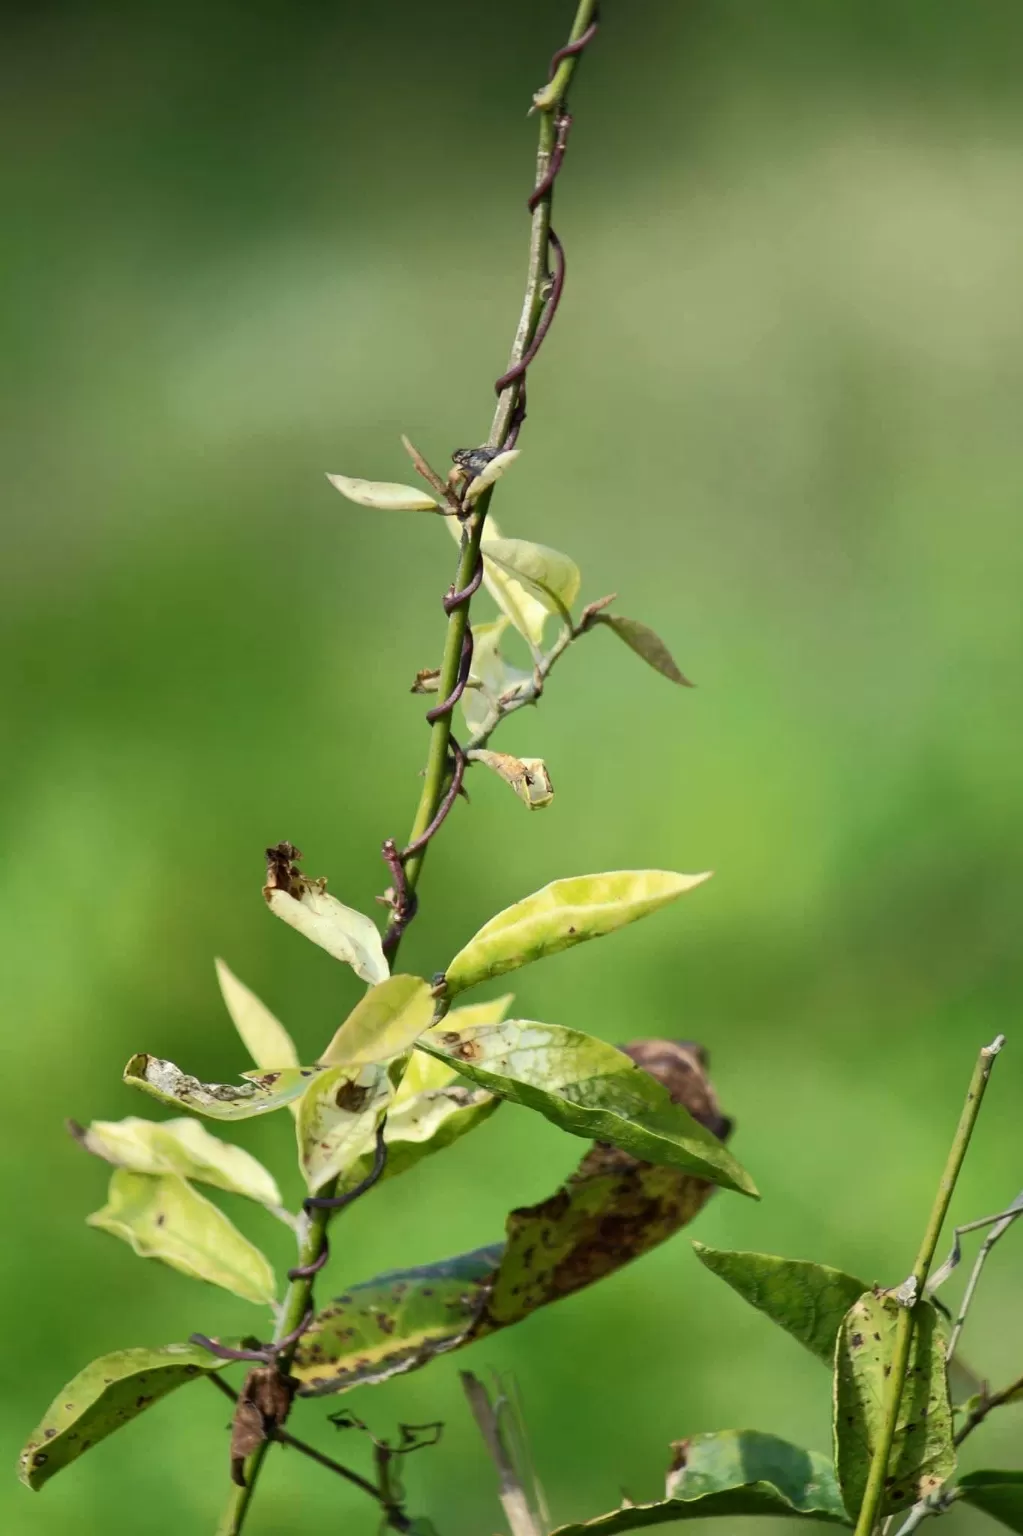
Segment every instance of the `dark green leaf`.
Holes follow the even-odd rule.
[[[172,1391],[203,1374],[222,1370],[225,1363],[198,1346],[177,1344],[156,1348],[127,1349],[101,1357],[88,1366],[61,1390],[23,1450],[19,1460],[19,1476],[30,1488],[37,1489],[79,1456]]]
[[[694,1241],[693,1248],[702,1263],[725,1281],[747,1301],[788,1332],[829,1366],[833,1366],[837,1333],[848,1310],[867,1289],[863,1282],[831,1267],[756,1253],[717,1250]]]
[[[846,1504],[852,1510],[860,1507],[875,1446],[881,1430],[887,1383],[892,1363],[899,1305],[890,1295],[868,1291],[851,1308],[840,1329],[836,1346],[834,1427],[836,1468]],[[945,1343],[939,1314],[931,1303],[922,1301],[915,1306],[915,1323],[906,1381],[898,1413],[895,1438],[889,1460],[881,1514],[899,1513],[943,1486],[956,1468],[945,1361]]]
[[[957,1486],[963,1500],[993,1517],[1014,1532],[1023,1533],[1023,1471],[984,1470],[971,1473],[962,1478]]]
[[[599,614],[595,621],[608,627],[655,670],[677,684],[688,687],[695,686],[682,673],[664,642],[652,629],[636,620],[615,614]]]
[[[511,1020],[502,1024],[450,1030],[439,1027],[420,1039],[417,1047],[453,1064],[462,1074],[496,1095],[531,1108],[573,1134],[610,1143],[646,1161],[674,1166],[755,1198],[757,1191],[749,1175],[712,1133],[670,1097],[666,1089],[620,1050],[577,1031],[531,1021]]]
[[[608,1275],[668,1238],[695,1217],[714,1189],[710,1183],[674,1169],[643,1164],[609,1147],[595,1147],[588,1152],[577,1172],[554,1195],[539,1204],[511,1212],[506,1222],[506,1241],[450,1261],[388,1275],[352,1289],[322,1311],[303,1338],[293,1370],[307,1395],[343,1391],[363,1380],[376,1381],[423,1365],[434,1356],[526,1318],[529,1313]]]
[[[818,1453],[802,1449],[771,1435],[755,1431],[729,1431],[698,1435],[675,1446],[676,1467],[668,1476],[668,1497],[655,1503],[627,1506],[591,1520],[559,1528],[553,1536],[611,1536],[618,1532],[680,1520],[761,1515],[799,1517],[851,1526],[829,1460]]]

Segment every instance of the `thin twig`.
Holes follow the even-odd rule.
[[[506,1443],[497,1412],[483,1383],[471,1372],[461,1371],[460,1378],[470,1407],[499,1477],[499,1497],[513,1536],[546,1536],[534,1514],[529,1497],[516,1468],[514,1458]]]
[[[873,1536],[878,1520],[908,1365],[915,1321],[915,1308],[920,1303],[940,1235],[969,1144],[996,1056],[1004,1044],[1004,1037],[999,1035],[993,1043],[980,1051],[946,1165],[911,1275],[896,1294],[901,1304],[896,1330],[891,1367],[884,1402],[881,1430],[874,1448],[866,1486],[855,1529],[855,1536]]]
[[[990,1412],[999,1407],[1023,1399],[1023,1375],[1004,1388],[990,1395],[986,1391],[982,1393],[980,1402],[971,1411],[964,1423],[955,1435],[955,1443],[957,1447],[984,1421]]]
[[[954,1354],[983,1269],[994,1245],[1023,1213],[1023,1191],[1011,1206],[999,1216],[971,1223],[956,1230],[957,1243],[960,1235],[990,1224],[992,1229],[982,1244],[969,1277],[960,1305],[948,1346],[947,1358],[950,1362]]]
[[[274,1427],[271,1432],[270,1438],[291,1448],[341,1477],[367,1494],[382,1505],[388,1523],[396,1530],[407,1531],[412,1522],[395,1507],[387,1505],[381,1498],[374,1484],[357,1472],[345,1466],[282,1428]],[[237,1403],[237,1393],[217,1375],[208,1375],[206,1379],[233,1403]]]

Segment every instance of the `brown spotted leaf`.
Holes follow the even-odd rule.
[[[874,1449],[880,1434],[900,1308],[890,1294],[866,1291],[845,1315],[836,1345],[834,1419],[835,1465],[847,1509],[860,1509]],[[956,1463],[945,1361],[946,1346],[939,1315],[931,1303],[920,1301],[914,1309],[915,1323],[906,1381],[897,1417],[896,1432],[888,1465],[881,1515],[899,1513],[941,1487],[954,1472]]]
[[[36,1490],[74,1460],[174,1390],[206,1373],[221,1371],[226,1363],[197,1345],[173,1344],[161,1347],[124,1349],[96,1359],[61,1389],[21,1453],[18,1472],[22,1482]]]
[[[331,1394],[420,1367],[436,1356],[525,1318],[531,1312],[593,1283],[658,1245],[692,1220],[712,1193],[712,1183],[681,1170],[644,1163],[618,1149],[596,1143],[576,1171],[550,1199],[509,1213],[505,1241],[441,1263],[395,1272],[354,1287],[323,1309],[302,1339],[293,1369],[303,1395]],[[721,1114],[698,1047],[671,1041],[639,1041],[626,1048],[631,1057],[659,1079],[672,1098],[715,1134],[726,1134],[730,1126]]]

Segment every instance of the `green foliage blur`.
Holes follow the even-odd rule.
[[[958,1221],[999,1209],[1020,1187],[1021,620],[1023,125],[1018,79],[1023,9],[994,0],[743,3],[739,0],[607,0],[603,33],[576,81],[574,134],[556,205],[570,270],[564,307],[531,380],[524,455],[494,501],[504,531],[562,547],[582,564],[587,598],[607,593],[663,634],[698,691],[676,690],[601,631],[565,658],[539,711],[515,716],[499,745],[547,759],[558,795],[532,817],[496,779],[478,774],[429,859],[402,964],[430,975],[491,913],[556,876],[619,867],[714,868],[715,880],[644,924],[516,975],[517,1011],[621,1041],[652,1034],[702,1039],[762,1203],[718,1193],[692,1231],[707,1243],[818,1259],[890,1285],[908,1272],[978,1046],[1009,1034],[953,1210]],[[524,110],[570,20],[570,0],[435,5],[39,3],[7,9],[2,41],[5,369],[0,953],[5,1011],[3,1441],[9,1461],[63,1381],[104,1350],[262,1326],[256,1310],[136,1257],[82,1220],[104,1202],[105,1173],[64,1134],[62,1121],[149,1112],[119,1080],[129,1054],[148,1049],[214,1080],[244,1067],[213,979],[219,953],[315,1053],[361,992],[354,977],[268,915],[259,894],[264,846],[290,837],[343,900],[366,910],[386,882],[378,844],[409,827],[427,737],[411,678],[438,659],[453,544],[427,515],[362,512],[329,490],[322,472],[406,479],[401,430],[437,461],[484,438],[520,299],[535,129]],[[300,1405],[293,1428],[356,1464],[366,1449],[323,1421],[349,1405],[383,1434],[403,1420],[445,1419],[443,1444],[408,1463],[409,1506],[450,1536],[498,1530],[495,1482],[458,1387],[458,1367],[514,1372],[555,1522],[658,1494],[671,1440],[703,1430],[751,1426],[829,1449],[828,1374],[696,1261],[683,1234],[631,1269],[449,1362],[348,1398]],[[385,1186],[338,1224],[321,1297],[387,1267],[434,1259],[499,1238],[506,1209],[550,1194],[584,1147],[510,1105],[469,1142]],[[101,1445],[39,1495],[0,1479],[0,1527],[13,1535],[211,1532],[226,1490],[226,1403],[197,1384]],[[250,1524],[253,1534],[376,1529],[369,1501],[293,1454],[272,1455]],[[997,1384],[1023,1369],[1021,1235],[1013,1232],[990,1265],[962,1353]],[[300,1197],[287,1113],[237,1130]],[[964,1466],[1021,1465],[1017,1407],[971,1440]],[[230,1205],[285,1269],[284,1228]],[[957,1510],[949,1535],[994,1527]]]

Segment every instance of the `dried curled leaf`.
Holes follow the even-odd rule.
[[[469,752],[469,760],[483,764],[504,780],[530,810],[543,808],[550,804],[554,797],[554,791],[545,763],[540,758],[519,758],[509,754],[479,749]]]
[[[237,1400],[232,1426],[230,1453],[232,1481],[239,1486],[245,1487],[244,1464],[248,1456],[283,1426],[289,1414],[295,1389],[295,1383],[274,1365],[252,1369],[246,1378]]]
[[[842,1323],[836,1346],[834,1384],[835,1465],[847,1508],[860,1509],[874,1449],[882,1429],[887,1380],[892,1366],[899,1306],[890,1295],[868,1289],[851,1308]],[[915,1323],[908,1368],[887,1470],[880,1515],[906,1511],[917,1501],[936,1491],[952,1475],[956,1464],[945,1360],[945,1343],[940,1316],[931,1302],[919,1301],[914,1310]]]
[[[364,507],[388,511],[419,510],[439,511],[440,507],[436,499],[420,489],[393,482],[376,482],[327,473],[326,478],[347,500]]]
[[[385,1061],[407,1051],[419,1036],[431,1026],[434,1008],[430,987],[423,979],[409,975],[395,975],[373,987],[360,1001],[336,1033],[320,1059],[322,1064],[355,1066]]]
[[[374,922],[362,913],[345,906],[327,892],[324,878],[312,880],[304,876],[298,866],[301,853],[289,842],[267,850],[268,872],[263,894],[271,910],[284,921],[339,960],[351,966],[357,975],[371,986],[383,981],[389,976],[389,967],[383,952],[381,936]]]
[[[249,1198],[270,1207],[281,1207],[281,1195],[270,1172],[251,1154],[218,1138],[197,1121],[186,1117],[158,1123],[131,1116],[117,1122],[95,1121],[87,1128],[72,1126],[73,1133],[86,1150],[110,1163],[133,1172],[151,1174],[171,1173]]]
[[[19,1478],[35,1491],[88,1450],[179,1387],[224,1368],[227,1363],[197,1345],[171,1344],[156,1348],[122,1349],[94,1360],[60,1390],[19,1457]]]
[[[302,1341],[293,1371],[302,1383],[301,1395],[330,1394],[420,1367],[436,1356],[525,1318],[531,1311],[567,1296],[609,1274],[658,1245],[694,1218],[714,1190],[710,1181],[671,1168],[654,1167],[612,1147],[598,1144],[588,1150],[576,1173],[548,1200],[509,1213],[505,1241],[441,1263],[387,1274],[350,1289],[323,1309]],[[657,1077],[672,1099],[709,1129],[725,1136],[731,1125],[721,1114],[699,1047],[673,1041],[638,1041],[624,1050]]]
[[[610,628],[618,637],[655,670],[676,684],[690,688],[696,686],[682,673],[664,642],[652,629],[638,621],[620,615],[598,613],[593,620]]]
[[[123,1078],[125,1082],[142,1090],[163,1103],[219,1120],[244,1119],[274,1111],[301,1097],[321,1068],[295,1068],[242,1075],[252,1080],[237,1084],[206,1084],[186,1073],[169,1061],[140,1052],[131,1058],[124,1069]]]
[[[289,1033],[256,995],[238,979],[224,962],[218,958],[215,963],[218,980],[226,1007],[238,1033],[256,1066],[261,1069],[296,1068],[301,1064]]]
[[[275,1276],[267,1259],[238,1230],[222,1212],[177,1175],[147,1175],[116,1169],[111,1177],[107,1206],[87,1218],[89,1224],[127,1241],[139,1256],[158,1259],[187,1275],[219,1286],[252,1303],[270,1305],[276,1294]]]
[[[557,880],[493,917],[454,958],[446,970],[444,985],[449,996],[488,979],[595,937],[607,934],[656,910],[710,878],[709,872],[691,875],[651,870],[613,872]]]

